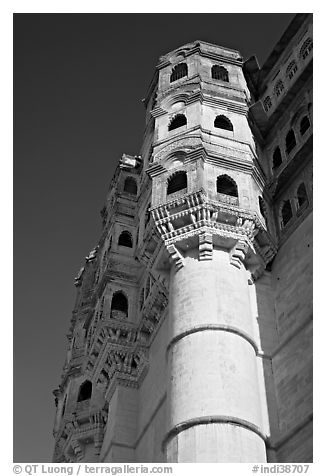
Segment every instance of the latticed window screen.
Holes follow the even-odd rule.
[[[276,95],[276,96],[280,96],[282,92],[284,89],[284,85],[282,81],[280,80],[278,81],[277,82],[275,86],[274,91]]]
[[[169,131],[176,129],[183,126],[187,124],[187,120],[184,114],[179,114],[173,118],[168,128]]]
[[[171,194],[176,192],[187,188],[187,176],[186,172],[180,171],[182,172],[178,172],[171,177],[169,178],[168,183],[167,194]]]
[[[183,77],[187,76],[188,72],[188,68],[186,63],[180,63],[174,67],[171,74],[170,79],[170,81],[171,83]]]
[[[272,102],[270,96],[268,96],[264,99],[263,103],[265,111],[268,111],[272,106]]]
[[[219,177],[218,176],[216,183],[217,193],[220,193],[225,195],[229,195],[234,197],[238,197],[238,192],[236,183],[230,178],[228,176],[224,175]]]
[[[213,79],[215,79],[220,80],[225,82],[229,82],[229,77],[227,69],[222,66],[217,65],[213,65],[215,66],[212,66],[211,73]]]
[[[289,64],[286,71],[287,77],[291,80],[297,71],[297,65],[295,61],[294,60],[289,63]]]
[[[305,59],[309,54],[313,47],[313,43],[311,38],[307,38],[309,39],[306,39],[302,46],[300,50],[300,57],[303,59]]]

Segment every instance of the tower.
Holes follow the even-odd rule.
[[[283,364],[291,353],[288,342],[281,341],[275,307],[287,307],[278,297],[273,268],[284,275],[282,258],[277,262],[280,246],[285,240],[274,211],[281,205],[282,219],[285,205],[281,192],[289,179],[286,171],[297,167],[293,159],[283,166],[284,175],[265,170],[271,147],[269,133],[285,111],[275,104],[272,116],[265,97],[266,86],[279,58],[270,62],[268,74],[263,76],[253,58],[244,63],[239,52],[200,41],[194,41],[160,58],[145,100],[146,124],[143,145],[139,156],[123,155],[115,172],[102,214],[103,230],[98,245],[89,255],[75,282],[78,293],[68,338],[70,343],[61,384],[56,391],[57,413],[54,431],[56,442],[54,461],[145,462],[243,462],[291,461],[291,448],[285,451],[283,439],[295,442],[301,429],[291,435],[281,430],[282,405],[279,400]],[[293,48],[294,38],[305,36],[309,16],[302,15],[295,23],[283,44],[283,49]],[[301,215],[308,219],[310,204],[300,191]],[[302,66],[301,88],[309,73]],[[289,85],[287,101],[294,100]],[[302,124],[304,113],[295,120]],[[298,223],[292,230],[293,237]]]

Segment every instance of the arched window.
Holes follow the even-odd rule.
[[[215,79],[220,80],[225,82],[229,82],[229,77],[227,69],[222,66],[217,65],[213,65],[211,69],[211,75],[213,79]]]
[[[259,209],[262,216],[266,219],[267,217],[266,210],[266,206],[264,201],[262,197],[260,195],[259,197]]]
[[[279,97],[284,89],[284,86],[282,81],[280,80],[278,80],[275,86],[274,91],[276,95],[277,96]]]
[[[297,191],[297,199],[299,208],[305,204],[308,200],[305,184],[303,183],[301,183]]]
[[[137,184],[134,178],[130,177],[128,177],[125,179],[124,186],[124,191],[131,194],[136,195],[137,195]]]
[[[301,121],[300,124],[300,131],[301,137],[310,127],[310,121],[308,117],[309,116],[304,116]]]
[[[110,317],[112,318],[125,319],[128,317],[128,300],[124,293],[120,291],[116,291],[113,295],[111,303],[111,312]]]
[[[272,107],[272,102],[270,96],[266,96],[266,97],[263,102],[264,108],[266,112]]]
[[[121,246],[132,248],[133,244],[132,242],[132,238],[131,234],[127,231],[123,231],[119,236],[118,245]]]
[[[295,135],[293,129],[291,129],[288,133],[286,137],[286,151],[288,155],[292,150],[293,150],[296,145],[296,140]]]
[[[220,115],[216,117],[214,123],[214,127],[221,129],[227,130],[229,131],[233,131],[233,126],[230,120],[226,117],[222,115]]]
[[[282,222],[281,225],[283,228],[287,224],[292,217],[293,216],[292,211],[290,200],[285,200],[282,206],[281,213]]]
[[[286,71],[286,74],[289,80],[293,78],[293,77],[297,71],[297,65],[295,61],[293,59],[289,64]]]
[[[224,195],[228,195],[234,197],[238,197],[238,190],[235,181],[226,175],[223,175],[218,177],[216,183],[217,193],[223,194]]]
[[[276,147],[273,154],[273,169],[275,169],[279,167],[282,163],[282,159],[281,152],[279,147]]]
[[[171,83],[179,79],[188,75],[188,68],[186,63],[178,63],[172,70],[172,72],[170,78],[170,83]]]
[[[186,116],[182,114],[179,114],[175,116],[171,121],[168,128],[169,131],[176,129],[187,124],[187,120]]]
[[[187,189],[187,173],[184,171],[179,171],[169,177],[168,181],[167,192],[168,195],[184,189]]]
[[[305,40],[300,50],[300,57],[303,59],[305,59],[309,54],[313,47],[313,43],[311,38],[309,38]]]
[[[90,381],[86,380],[86,382],[85,380],[81,386],[80,386],[78,395],[77,402],[85,401],[90,399],[92,394],[92,384]]]

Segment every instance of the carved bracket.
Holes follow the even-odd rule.
[[[174,244],[171,244],[166,247],[166,248],[169,253],[170,257],[170,262],[175,264],[177,270],[181,269],[184,265],[183,258],[180,252],[179,252]]]
[[[243,262],[245,258],[245,256],[248,250],[248,244],[246,241],[242,240],[238,240],[238,241],[235,246],[234,246],[230,252],[230,263],[236,267],[240,269]]]
[[[211,260],[213,256],[213,244],[212,233],[205,231],[205,232],[199,235],[199,260]]]

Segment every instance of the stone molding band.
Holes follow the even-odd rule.
[[[258,346],[255,341],[246,333],[239,329],[235,327],[224,324],[206,324],[202,325],[196,326],[181,333],[172,338],[167,347],[166,353],[168,353],[172,346],[185,337],[194,333],[205,331],[222,331],[232,333],[241,337],[247,341],[254,349],[256,356],[259,352]]]
[[[267,436],[254,424],[246,420],[241,419],[236,417],[221,415],[213,415],[207,416],[194,418],[183,422],[176,425],[167,433],[163,440],[162,445],[163,450],[168,442],[170,440],[181,432],[198,425],[217,424],[228,424],[241,427],[247,430],[251,431],[255,433],[265,442],[267,441]]]

